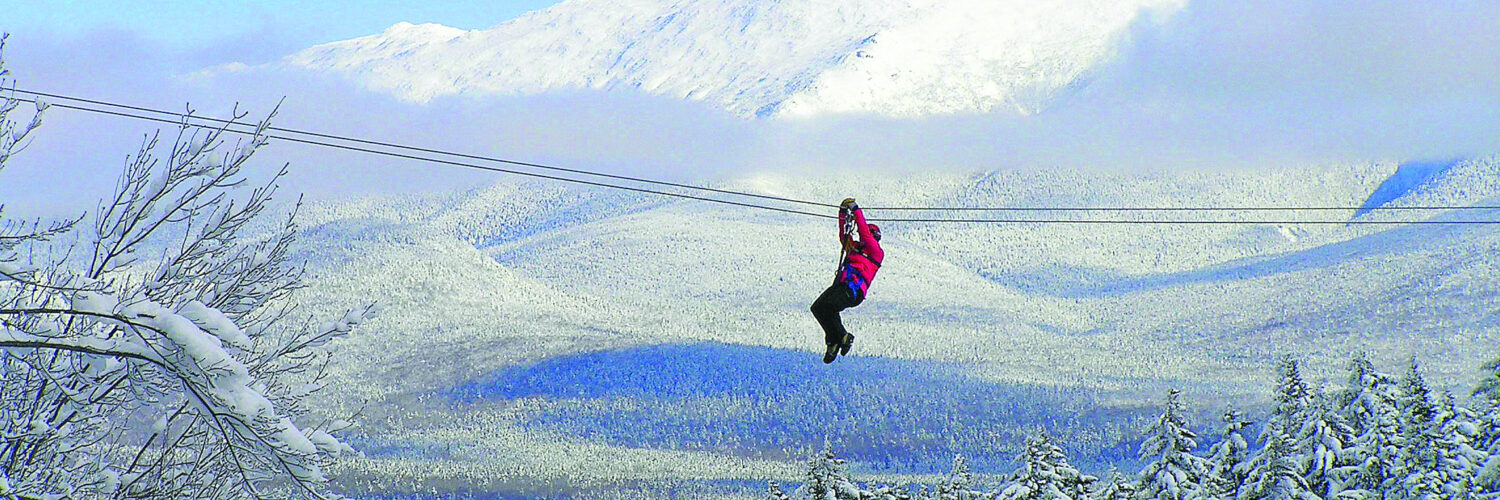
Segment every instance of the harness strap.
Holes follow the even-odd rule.
[[[836,283],[841,282],[850,290],[852,296],[857,300],[862,300],[865,290],[869,283],[869,281],[858,269],[851,265],[845,264],[836,280]]]

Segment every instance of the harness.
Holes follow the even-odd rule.
[[[881,266],[881,262],[874,259],[864,252],[862,248],[847,242],[844,246],[840,259],[840,267],[836,277],[835,284],[842,283],[846,285],[857,303],[863,300],[864,291],[870,283],[870,279],[862,274],[851,262],[850,257],[854,254],[860,255],[873,264],[878,270]],[[854,237],[858,233],[854,216],[845,218],[842,229],[848,241],[852,242]]]
[[[835,282],[846,284],[856,301],[862,301],[864,293],[870,282],[869,278],[863,275],[858,268],[853,265],[849,255],[847,251],[841,260],[840,269]],[[878,270],[881,266],[881,262],[874,259],[859,249],[854,249],[856,253],[875,265]]]

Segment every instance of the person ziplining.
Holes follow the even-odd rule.
[[[838,218],[840,242],[842,246],[842,258],[833,284],[812,303],[810,310],[824,331],[826,348],[823,363],[831,363],[840,355],[847,355],[852,346],[854,335],[845,329],[840,317],[840,311],[860,305],[866,297],[869,286],[883,263],[884,253],[879,243],[881,235],[878,225],[867,223],[863,213],[853,198],[847,198],[840,205],[840,213]]]

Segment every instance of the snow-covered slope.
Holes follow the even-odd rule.
[[[465,31],[434,25],[398,24],[376,35],[313,47],[287,58],[291,65],[345,74],[371,87],[419,102],[450,94],[529,94],[572,89],[635,89],[664,96],[702,100],[744,116],[795,116],[837,112],[871,113],[907,117],[944,113],[990,111],[1033,112],[1045,106],[1059,91],[1084,81],[1091,69],[1105,59],[1136,20],[1176,11],[1184,0],[774,0],[571,0],[485,30]]]
[[[746,477],[723,467],[726,451],[681,445],[675,430],[633,427],[666,420],[794,418],[796,395],[724,395],[718,399],[526,397],[465,407],[442,398],[455,387],[518,367],[605,350],[716,342],[792,353],[777,358],[817,363],[819,332],[805,307],[828,282],[835,259],[828,222],[798,216],[521,181],[445,196],[369,199],[312,208],[303,215],[303,256],[316,277],[305,300],[314,309],[376,299],[384,311],[359,334],[337,343],[343,354],[329,370],[332,395],[373,415],[367,431],[389,445],[447,450],[417,453],[426,466],[389,453],[357,467],[376,475],[400,468],[436,485],[463,483],[475,461],[503,466],[508,477],[536,478],[566,467],[581,484],[625,484],[642,478],[609,464],[620,456],[647,456],[686,479]],[[1264,398],[1273,360],[1285,353],[1304,359],[1310,380],[1339,379],[1352,351],[1365,351],[1385,367],[1417,358],[1432,379],[1464,391],[1494,350],[1500,331],[1500,236],[1491,225],[1305,225],[1280,223],[1211,226],[889,223],[884,229],[888,259],[866,303],[846,317],[860,337],[857,359],[884,359],[930,366],[955,362],[965,376],[1006,386],[1083,388],[1100,391],[1092,403],[1133,405],[1169,386],[1182,388],[1204,407],[1253,407]],[[1500,160],[1456,162],[1408,184],[1411,169],[1388,163],[1346,164],[1252,171],[1121,174],[1055,171],[936,174],[870,179],[855,195],[867,205],[1340,206],[1349,210],[1301,214],[1239,212],[1165,215],[1256,220],[1500,220],[1497,209],[1358,213],[1361,206],[1500,205]],[[727,183],[727,187],[805,199],[839,199],[847,182],[766,174]],[[598,435],[630,432],[659,436],[645,451],[601,441]],[[754,478],[796,473],[795,465],[757,462]],[[669,381],[678,367],[649,364],[646,371]],[[547,424],[556,420],[590,422],[583,429]],[[585,457],[555,449],[597,448]]]
[[[1151,217],[1278,221],[1241,225],[887,224],[889,261],[869,302],[853,320],[871,328],[863,353],[913,359],[962,357],[1001,368],[1012,381],[1057,381],[1010,358],[1016,349],[1110,358],[1109,370],[1150,370],[1153,377],[1180,378],[1229,353],[1193,339],[1240,333],[1262,315],[1268,327],[1225,344],[1239,347],[1285,329],[1309,340],[1329,333],[1299,320],[1337,318],[1340,333],[1358,330],[1361,345],[1385,352],[1414,348],[1407,336],[1448,335],[1455,324],[1492,319],[1483,304],[1500,300],[1500,283],[1488,283],[1487,256],[1500,242],[1490,226],[1298,225],[1295,220],[1500,219],[1488,211],[1355,212],[1399,171],[1395,164],[1370,163],[1242,172],[1130,174],[1041,171],[871,179],[856,195],[868,205],[1019,206],[1346,206],[1348,211],[1297,213],[1224,212],[1155,214]],[[303,257],[319,280],[309,291],[309,303],[346,304],[352,299],[376,297],[387,312],[371,326],[383,333],[349,340],[399,364],[407,342],[434,341],[474,357],[475,343],[495,341],[496,354],[474,365],[452,365],[414,378],[388,381],[415,391],[473,376],[506,363],[548,355],[551,349],[516,355],[517,338],[545,338],[566,352],[619,344],[710,340],[780,348],[806,349],[814,325],[804,309],[831,274],[830,228],[818,220],[777,213],[522,181],[442,197],[369,199],[314,208],[303,215]],[[1462,161],[1388,199],[1386,206],[1489,205],[1500,190],[1500,161]],[[1404,322],[1427,312],[1371,313],[1406,302],[1369,300],[1394,295],[1425,301],[1432,290],[1411,285],[1450,279],[1469,283],[1452,304],[1425,304],[1474,311],[1392,331],[1387,321]],[[838,178],[812,180],[763,175],[731,183],[728,187],[806,199],[843,197]],[[1167,349],[1193,348],[1165,358],[1191,368],[1176,373],[1145,345],[1116,345],[1101,354],[1099,344],[1150,339]],[[1300,341],[1236,352],[1248,368],[1273,357],[1275,350],[1297,351]],[[1082,376],[1099,368],[1085,363],[1049,368]],[[1228,370],[1212,375],[1225,383],[1261,375]],[[357,374],[372,365],[353,357],[337,373]],[[1436,365],[1466,371],[1473,359],[1451,359]],[[1148,217],[1141,214],[1063,214],[1050,217]]]

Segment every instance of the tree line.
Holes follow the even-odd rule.
[[[1017,460],[1020,465],[998,488],[978,489],[963,457],[957,459],[952,473],[937,485],[861,487],[848,478],[847,465],[827,448],[809,461],[803,485],[790,494],[772,482],[768,500],[1263,500],[1459,500],[1500,498],[1500,358],[1485,365],[1486,378],[1461,402],[1452,392],[1432,390],[1415,360],[1399,375],[1382,372],[1362,353],[1349,361],[1346,384],[1330,391],[1305,382],[1298,361],[1286,357],[1278,362],[1273,407],[1258,427],[1239,410],[1226,409],[1212,445],[1200,451],[1200,437],[1191,427],[1179,390],[1168,391],[1162,413],[1147,429],[1139,453],[1145,466],[1135,475],[1112,470],[1105,479],[1084,473],[1069,463],[1065,452],[1042,432],[1030,436]]]

